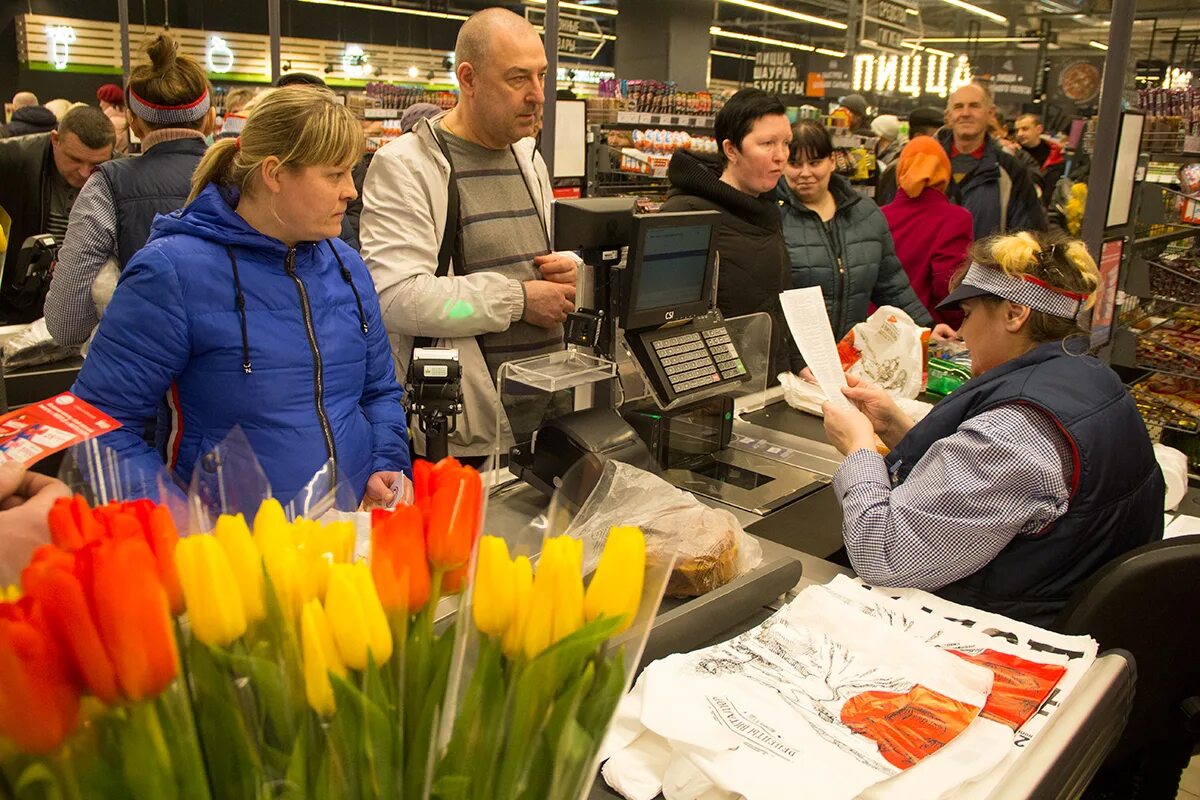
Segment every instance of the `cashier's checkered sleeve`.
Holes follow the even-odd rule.
[[[1052,420],[1036,409],[1021,405],[1005,405],[985,412],[964,422],[956,433],[934,443],[901,484],[892,487],[885,461],[873,451],[859,450],[847,457],[834,477],[834,489],[843,506],[843,533],[850,560],[860,578],[873,585],[907,587],[935,590],[981,569],[1017,536],[1036,535],[1066,512],[1073,461],[1068,441]]]

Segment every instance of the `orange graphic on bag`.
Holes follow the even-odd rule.
[[[881,756],[900,770],[908,769],[922,759],[935,753],[961,733],[979,714],[978,708],[917,684],[907,692],[867,691],[854,696],[843,707],[840,715],[841,721],[854,732],[876,741]]]
[[[1017,730],[1037,711],[1066,672],[1066,666],[1029,661],[1018,656],[987,649],[975,656],[952,650],[947,651],[972,663],[989,669],[995,675],[992,689],[982,713],[985,718],[999,722]]]

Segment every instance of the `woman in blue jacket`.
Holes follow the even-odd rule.
[[[410,466],[402,398],[371,278],[358,254],[337,239],[347,204],[356,195],[350,173],[363,151],[359,122],[325,90],[298,86],[276,90],[255,107],[240,137],[215,142],[197,168],[186,207],[154,221],[148,244],[128,263],[73,390],[124,424],[100,440],[125,459],[139,494],[153,494],[152,476],[163,462],[141,438],[142,425],[165,395],[170,419],[160,427],[159,447],[176,479],[187,481],[197,460],[240,424],[279,499],[288,502],[328,460],[357,496],[383,502],[391,498],[391,487]]]
[[[839,340],[856,324],[867,319],[869,303],[900,307],[920,325],[933,325],[930,315],[913,291],[896,253],[886,220],[876,204],[858,195],[844,177],[835,174],[832,139],[824,127],[810,121],[794,125],[789,160],[776,190],[781,202],[783,232],[791,264],[792,288],[821,286],[835,337]]]

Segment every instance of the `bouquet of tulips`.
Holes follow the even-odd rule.
[[[112,503],[93,510],[77,497],[58,501],[49,515],[53,542],[38,549],[22,573],[20,588],[10,588],[0,606],[0,794],[14,798],[119,798],[123,800],[200,800],[210,795],[177,650],[172,615],[181,611],[183,599],[174,559],[178,538],[173,520],[165,509],[148,501]]]

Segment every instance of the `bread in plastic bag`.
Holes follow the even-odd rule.
[[[745,532],[731,512],[708,507],[692,496],[653,474],[621,462],[609,460],[594,488],[575,516],[567,533],[578,538],[601,540],[612,526],[637,525],[646,535],[647,557],[651,562],[657,554],[676,553],[676,563],[666,590],[668,597],[689,597],[702,595],[757,567],[762,561],[761,545]]]
[[[48,331],[44,318],[40,318],[6,340],[3,346],[3,364],[6,372],[21,368],[49,363],[73,357],[79,354],[80,350],[79,346],[62,346],[56,342]]]

